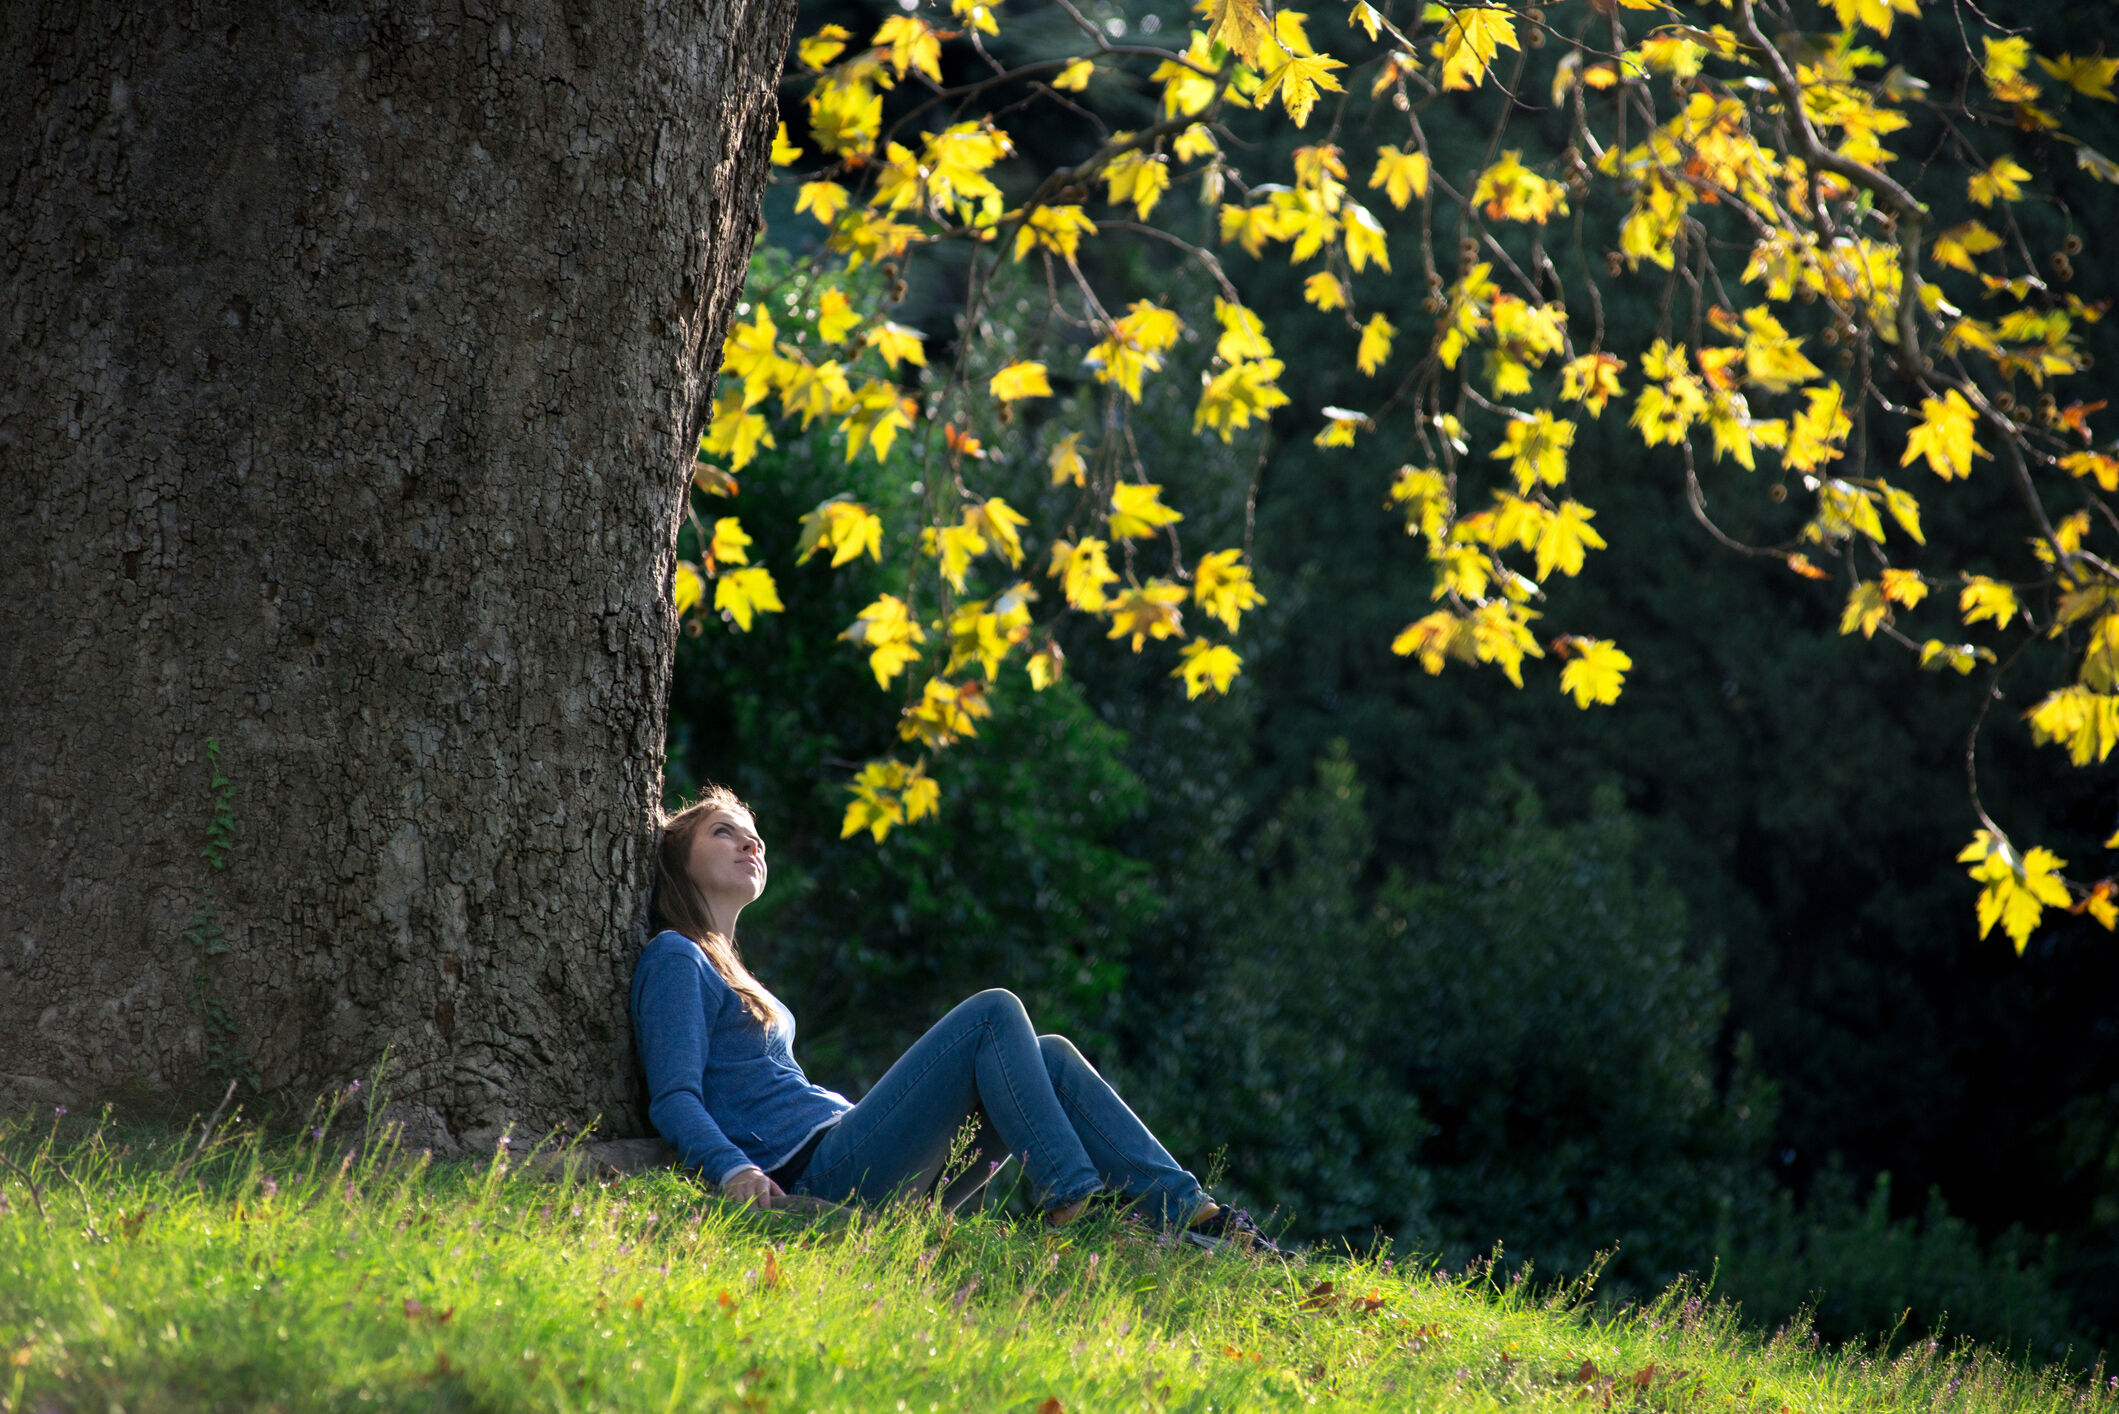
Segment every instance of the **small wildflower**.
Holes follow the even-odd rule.
[[[356,1078],[349,1083],[346,1093],[350,1096],[358,1094],[362,1088],[362,1081],[358,1078]]]
[[[310,1134],[313,1139],[320,1140],[324,1137],[325,1131],[323,1127],[319,1126],[312,1129]]]
[[[274,1178],[267,1176],[262,1179],[261,1188],[263,1195],[268,1199],[277,1196],[279,1186]]]
[[[68,1107],[64,1105],[54,1105],[54,1118],[63,1117],[69,1113]]]

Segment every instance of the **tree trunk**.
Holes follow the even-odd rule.
[[[388,1049],[390,1094],[415,1141],[452,1148],[600,1117],[621,1133],[640,1124],[625,997],[646,900],[673,637],[671,578],[680,499],[756,223],[790,0],[493,0],[487,4],[106,2],[8,6],[0,24],[6,360],[0,398],[0,1107],[155,1093],[188,1098],[239,1075],[295,1103],[369,1072]]]

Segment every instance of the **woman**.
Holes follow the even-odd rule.
[[[949,1012],[902,1056],[859,1103],[810,1082],[792,1056],[793,1017],[742,964],[733,943],[740,911],[762,894],[768,873],[752,814],[728,789],[713,786],[697,802],[665,820],[653,909],[657,931],[636,967],[631,1001],[636,1040],[648,1081],[651,1121],[687,1164],[717,1182],[726,1196],[767,1202],[790,1193],[871,1201],[933,1190],[964,1120],[980,1119],[982,1144],[997,1141],[1022,1160],[1046,1224],[1062,1225],[1081,1214],[1091,1194],[1113,1188],[1146,1217],[1184,1227],[1187,1238],[1213,1248],[1231,1240],[1276,1251],[1244,1213],[1223,1208],[1207,1197],[1073,1045],[1058,1035],[1037,1036],[1019,999],[1003,989],[980,992]],[[997,1163],[971,1175],[982,1183]]]

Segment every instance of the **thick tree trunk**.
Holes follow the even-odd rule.
[[[637,1125],[625,1004],[661,779],[675,523],[708,388],[753,236],[791,0],[489,0],[472,3],[104,3],[7,6],[0,33],[6,363],[0,390],[0,1107],[135,1091],[187,1094],[240,1072],[295,1100],[363,1074],[389,1049],[392,1092],[416,1139],[446,1147],[598,1117]],[[217,848],[209,740],[232,787],[233,833]]]

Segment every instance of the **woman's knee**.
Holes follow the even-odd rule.
[[[1048,1071],[1056,1077],[1065,1070],[1076,1069],[1092,1069],[1078,1048],[1065,1036],[1055,1033],[1046,1033],[1038,1036],[1037,1041]]]
[[[975,994],[960,1005],[960,1009],[1002,1025],[1018,1024],[1028,1030],[1029,1024],[1027,1011],[1020,999],[1010,990],[1003,988],[990,988]]]

